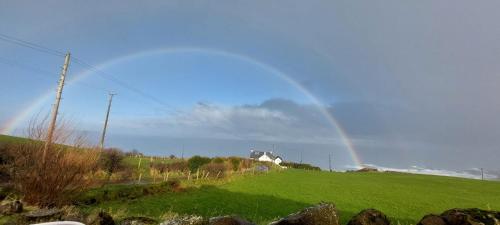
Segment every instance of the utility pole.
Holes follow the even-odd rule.
[[[103,129],[100,142],[100,147],[101,151],[103,150],[104,146],[104,141],[107,128],[108,121],[111,107],[113,96],[117,94],[114,93],[109,93],[109,99],[107,111],[106,115]]]
[[[329,171],[332,172],[332,168],[331,159],[331,155],[329,152]]]
[[[56,94],[55,102],[53,105],[51,112],[51,118],[50,123],[48,128],[46,140],[43,152],[42,162],[45,163],[46,159],[46,155],[49,148],[52,143],[53,134],[55,129],[59,106],[61,98],[65,80],[66,75],[70,60],[70,53],[68,52],[65,56],[65,58],[60,77]]]

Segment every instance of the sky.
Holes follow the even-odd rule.
[[[447,171],[476,171],[480,167],[492,172],[500,170],[500,100],[500,50],[499,1],[493,1],[303,1],[69,1],[1,1],[0,6],[0,52],[0,131],[5,134],[23,135],[29,121],[36,116],[49,114],[64,56],[12,43],[13,38],[72,55],[60,110],[61,117],[72,122],[95,143],[102,129],[109,91],[117,93],[113,101],[106,145],[158,155],[232,155],[247,156],[250,149],[274,150],[286,160],[307,162],[326,168],[331,154],[335,169],[358,167],[364,164],[399,169],[423,168]]]

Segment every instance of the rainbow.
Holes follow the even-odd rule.
[[[357,167],[362,167],[362,161],[353,144],[340,124],[326,109],[321,101],[301,84],[286,74],[276,68],[248,56],[217,49],[186,47],[176,47],[174,48],[161,48],[137,52],[108,60],[96,66],[96,68],[100,70],[133,59],[159,54],[186,53],[196,53],[209,54],[237,59],[254,65],[273,74],[295,88],[317,106],[317,108],[321,113],[338,133],[344,145],[346,146],[351,158]],[[0,130],[0,133],[5,134],[11,134],[20,124],[28,119],[34,114],[35,110],[40,110],[41,106],[50,99],[53,94],[53,90],[50,90],[39,96],[16,115],[9,119]],[[94,70],[88,70],[75,75],[68,81],[68,85],[70,85],[86,78],[94,73]]]

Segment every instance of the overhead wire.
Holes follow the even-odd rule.
[[[184,113],[173,106],[164,102],[158,98],[131,85],[121,80],[109,73],[105,72],[98,68],[77,57],[73,57],[73,62],[79,64],[88,68],[88,69],[96,74],[102,78],[115,83],[147,99],[148,99],[153,102],[166,108],[172,113],[177,114]]]
[[[100,76],[105,79],[109,79],[109,80],[118,84],[146,98],[148,98],[154,102],[168,109],[172,113],[176,115],[189,115],[189,113],[182,110],[176,108],[147,93],[124,82],[120,80],[114,76],[108,73],[104,72],[98,68],[86,62],[79,58],[73,57],[73,61],[81,65],[86,66],[94,72]],[[214,127],[225,131],[229,133],[242,139],[247,139],[242,136],[236,133],[225,127],[214,124],[210,124]],[[191,116],[190,118],[202,123],[202,124],[207,122],[202,120],[196,117]]]
[[[88,68],[88,69],[96,74],[102,78],[115,83],[143,97],[152,101],[168,110],[168,112],[178,115],[183,114],[190,114],[176,108],[171,105],[164,102],[158,98],[117,78],[109,73],[103,71],[78,57],[72,56],[73,62]],[[41,52],[60,57],[66,56],[66,53],[43,46],[32,42],[27,41],[8,35],[0,33],[0,39],[7,42],[32,49]],[[242,138],[243,137],[235,133],[224,127],[211,124],[217,128],[225,130],[238,137]],[[203,123],[200,119],[195,117],[190,117]]]
[[[40,45],[17,38],[7,35],[0,33],[0,40],[1,40],[14,44],[33,49],[38,51],[56,56],[63,57],[67,53],[64,53],[60,51],[48,48]]]
[[[96,67],[77,57],[72,56],[72,62],[76,63],[88,68],[88,69],[97,74],[102,78],[115,83],[131,91],[164,107],[168,109],[169,112],[177,114],[182,113],[174,107],[162,101],[154,96],[143,91],[127,83],[120,80],[114,76],[108,73],[102,71]],[[64,52],[57,50],[52,49],[44,46],[15,37],[8,35],[0,33],[0,39],[7,42],[32,49],[41,52],[56,56],[62,57],[66,55]]]
[[[54,78],[53,73],[43,69],[33,66],[20,63],[16,61],[10,60],[0,56],[0,63],[13,67],[16,67],[24,70],[33,72],[34,75],[38,77],[45,78]],[[100,87],[83,82],[73,83],[69,82],[70,85],[75,84],[80,86],[84,86],[93,89],[106,92],[110,92],[108,90]]]

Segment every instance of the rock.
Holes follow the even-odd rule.
[[[209,225],[254,225],[254,224],[239,217],[235,216],[223,216],[219,217],[209,218]]]
[[[147,225],[156,224],[159,223],[155,220],[150,218],[144,217],[127,217],[121,221],[120,225]]]
[[[11,215],[17,213],[21,213],[23,210],[23,204],[19,201],[18,200],[4,204],[0,206],[0,215]]]
[[[187,216],[183,217],[179,217],[167,220],[161,223],[160,225],[207,225],[208,223],[208,221],[203,218],[199,216]]]
[[[23,204],[18,200],[17,200],[12,203],[11,204],[11,211],[14,213],[21,213],[23,210]]]
[[[385,214],[384,215],[381,211],[374,209],[367,209],[363,210],[352,218],[348,223],[347,225],[390,225],[390,221],[388,219]]]
[[[86,224],[91,225],[115,225],[115,223],[112,217],[107,213],[103,211],[102,211],[98,213],[98,215],[93,218],[90,218],[88,223]]]
[[[418,225],[447,225],[444,219],[441,217],[437,215],[430,214],[423,217],[417,224]]]
[[[440,216],[434,215],[425,215],[417,225],[500,225],[500,212],[496,211],[491,211],[474,208],[468,209],[451,209],[444,212]]]
[[[476,225],[480,224],[489,225],[500,225],[500,212],[483,210],[475,208],[468,209],[454,209],[448,210],[442,213],[441,216],[446,222],[449,225]]]
[[[339,225],[339,217],[336,209],[334,205],[330,203],[320,203],[320,204],[305,209],[297,213],[288,216],[270,224],[272,225]]]
[[[44,222],[57,221],[61,219],[62,214],[62,210],[56,208],[53,208],[49,209],[41,209],[33,211],[26,213],[23,215],[26,221],[31,223],[34,222]]]
[[[61,220],[65,221],[69,221],[82,222],[82,223],[86,222],[86,218],[85,216],[77,207],[73,206],[68,206],[70,207],[65,207],[61,210],[63,211],[62,213]]]

